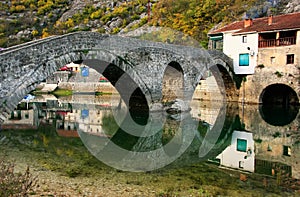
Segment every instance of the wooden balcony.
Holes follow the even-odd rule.
[[[296,37],[284,37],[286,38],[273,39],[259,40],[258,47],[261,48],[273,47],[282,46],[295,45],[296,43]]]

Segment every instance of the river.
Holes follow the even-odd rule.
[[[71,96],[57,98],[52,95],[44,95],[38,96],[29,102],[21,102],[5,123],[1,125],[0,139],[1,151],[0,157],[15,161],[17,171],[23,171],[26,165],[31,167],[39,182],[31,196],[51,195],[66,196],[220,196],[265,196],[271,195],[286,196],[300,194],[300,159],[299,108],[293,107],[285,108],[233,103],[212,102],[196,100],[191,101],[191,111],[177,114],[171,114],[164,112],[152,112],[148,114],[138,113],[129,113],[126,106],[117,94],[97,96],[86,94],[76,94]]]

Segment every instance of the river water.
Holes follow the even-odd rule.
[[[173,196],[180,195],[182,191],[194,189],[190,196],[215,195],[231,195],[225,192],[214,193],[208,187],[218,183],[219,188],[244,192],[250,195],[259,196],[263,194],[292,195],[299,194],[300,186],[300,159],[299,108],[293,107],[273,107],[232,103],[211,102],[196,100],[191,101],[191,111],[177,114],[169,114],[165,112],[151,112],[147,114],[137,113],[130,113],[118,94],[99,96],[82,94],[57,98],[52,95],[44,95],[38,96],[29,102],[22,101],[6,122],[1,126],[0,139],[0,144],[6,152],[16,147],[36,159],[35,163],[41,163],[46,169],[59,172],[70,177],[86,176],[95,172],[99,168],[104,169],[115,169],[119,172],[138,173],[142,176],[146,176],[150,173],[173,172],[177,170],[181,171],[178,180],[191,180],[197,167],[199,177],[195,180],[197,184],[186,183],[190,188],[183,187],[163,189],[154,192],[155,196]],[[203,164],[212,176],[207,176],[207,172],[199,170],[203,168]],[[97,166],[91,171],[83,168],[86,166]],[[226,183],[236,174],[235,182]],[[179,184],[172,178],[175,186]],[[149,194],[142,193],[142,197]],[[163,181],[169,182],[168,178]],[[146,184],[139,182],[140,185]]]

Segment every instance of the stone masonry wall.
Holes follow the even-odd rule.
[[[54,36],[39,40],[33,41],[5,49],[0,52],[0,123],[7,117],[25,95],[36,88],[38,84],[54,73],[59,68],[71,62],[88,59],[99,59],[120,67],[137,84],[149,100],[150,103],[154,101],[152,94],[156,96],[159,89],[161,92],[161,86],[152,86],[158,79],[154,76],[161,76],[167,64],[174,60],[180,63],[183,69],[185,84],[184,90],[192,94],[200,78],[209,68],[212,64],[211,57],[205,50],[191,47],[171,45],[129,38],[99,34],[92,32],[76,32],[60,36]],[[165,65],[162,67],[151,67],[158,62],[163,61],[160,65]],[[145,58],[139,55],[144,54]],[[152,75],[148,79],[149,74]],[[145,65],[148,65],[145,70]]]
[[[296,65],[287,65],[283,66],[273,66],[261,68],[255,68],[255,75],[248,75],[245,81],[240,89],[240,94],[239,101],[249,103],[260,103],[260,97],[265,88],[273,84],[284,84],[290,87],[298,94],[298,98],[300,99],[300,67]]]

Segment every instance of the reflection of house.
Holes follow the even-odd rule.
[[[292,167],[283,163],[271,161],[265,160],[256,159],[255,162],[255,172],[261,174],[263,174],[271,176],[278,176],[287,177],[291,177],[292,173]]]
[[[103,116],[105,115],[105,111],[104,110],[96,109],[91,109],[85,108],[83,109],[73,109],[72,112],[66,112],[66,114],[62,115],[62,120],[57,120],[57,132],[60,133],[68,135],[67,132],[71,133],[72,131],[76,131],[76,136],[77,134],[77,130],[79,129],[84,132],[96,134],[94,135],[105,135],[104,131],[102,127],[103,123]]]
[[[293,137],[285,134],[278,133],[273,134],[273,136],[260,136],[261,141],[258,143],[256,143],[256,160],[266,161],[278,164],[281,166],[276,166],[268,164],[264,164],[267,173],[270,173],[270,169],[277,170],[275,169],[280,169],[280,170],[284,169],[284,171],[289,173],[294,178],[300,179],[300,164],[299,166],[300,160],[300,147],[297,143],[297,137]]]
[[[64,137],[79,137],[78,132],[77,134],[77,130],[69,130],[61,129],[57,129],[56,131],[59,136]]]
[[[232,135],[231,145],[226,148],[221,154],[217,156],[217,159],[219,159],[222,166],[239,169],[247,171],[254,172],[255,157],[254,150],[254,142],[252,133],[244,131],[234,131]]]
[[[29,109],[23,108],[25,107],[20,107],[20,105],[26,105],[26,103],[24,102],[19,104],[18,108],[11,112],[10,116],[4,122],[1,126],[2,129],[35,129],[37,128],[39,124],[37,115],[32,107],[29,107]],[[30,106],[33,104],[29,104]]]

